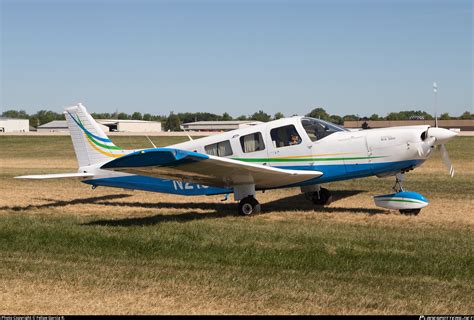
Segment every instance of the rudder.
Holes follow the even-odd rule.
[[[70,132],[79,167],[83,167],[93,165],[99,163],[103,163],[122,156],[131,152],[132,151],[125,150],[115,145],[106,135],[100,126],[87,111],[87,109],[81,104],[77,104],[79,105],[66,108],[64,112]]]

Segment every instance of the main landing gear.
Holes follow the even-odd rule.
[[[240,201],[238,207],[238,213],[243,216],[247,216],[257,214],[260,212],[261,208],[259,202],[255,198],[255,185],[239,185],[234,187],[234,198],[236,201]]]
[[[251,195],[249,195],[241,200],[238,207],[238,211],[240,215],[246,216],[259,213],[261,209],[259,202]]]
[[[331,193],[328,189],[324,188],[322,188],[318,185],[312,185],[310,186],[306,186],[301,188],[301,192],[303,192],[306,198],[311,201],[316,205],[320,206],[329,205],[333,200],[333,198]]]
[[[317,205],[323,206],[325,205],[329,205],[332,201],[332,195],[330,191],[328,189],[324,188],[320,188],[320,190],[318,191],[313,192],[312,195],[311,199],[314,204]]]

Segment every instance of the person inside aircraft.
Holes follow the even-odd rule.
[[[294,125],[285,125],[287,126],[278,127],[271,130],[270,134],[275,147],[277,148],[300,144],[302,141]]]
[[[299,136],[296,134],[292,134],[289,142],[289,145],[296,145],[300,143]]]

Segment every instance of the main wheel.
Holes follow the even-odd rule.
[[[418,215],[420,213],[421,209],[400,209],[399,212],[404,215]]]
[[[260,205],[258,201],[252,196],[248,196],[240,201],[238,209],[240,215],[247,216],[253,214],[255,214],[260,212]]]
[[[317,191],[313,192],[312,199],[313,203],[317,205],[329,205],[332,201],[332,195],[330,191],[328,189],[324,188],[320,188],[319,192]]]

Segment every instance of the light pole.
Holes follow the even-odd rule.
[[[436,82],[433,82],[433,86],[434,102],[435,120],[435,127],[438,127],[437,114],[437,93],[438,89],[437,84]]]

